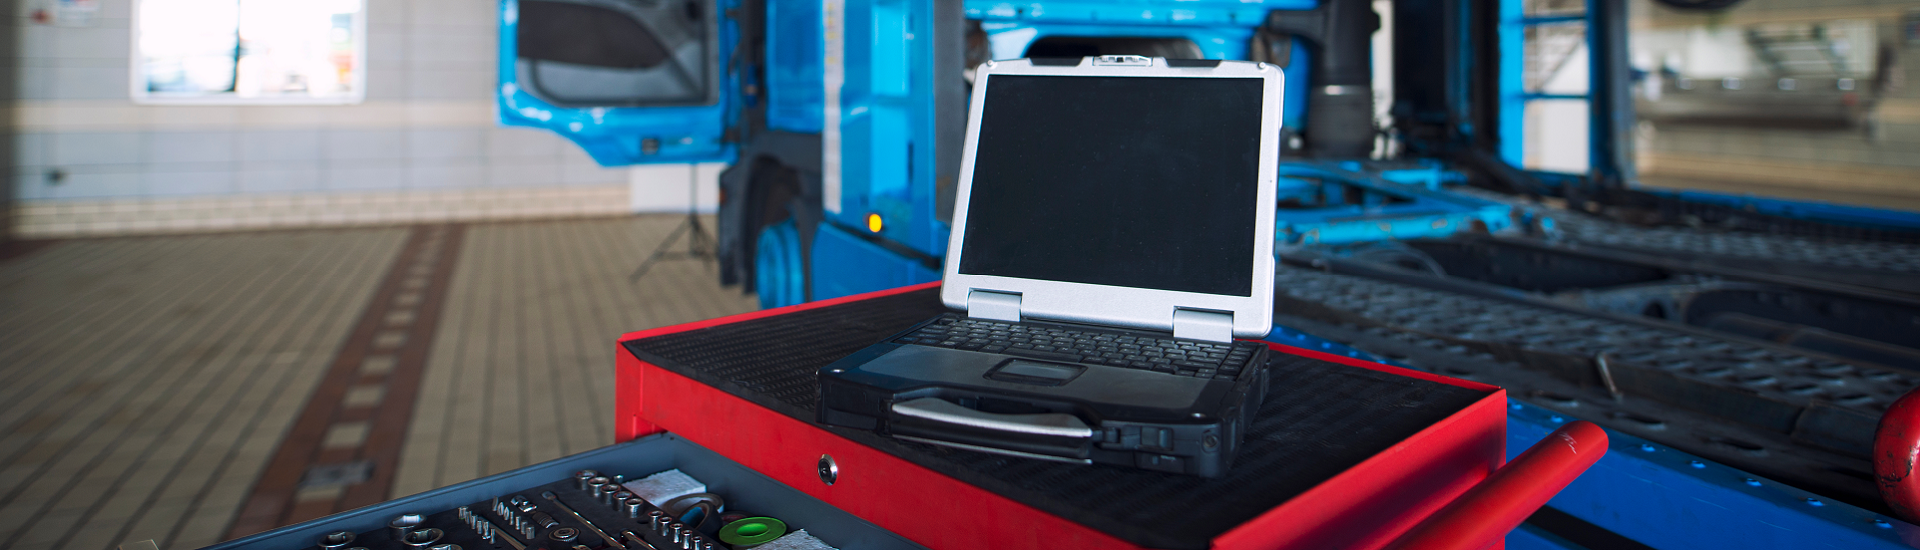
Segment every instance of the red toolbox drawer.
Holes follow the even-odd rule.
[[[618,356],[618,440],[670,431],[825,502],[930,548],[1379,548],[1486,478],[1505,457],[1505,392],[1496,387],[1276,345],[1270,394],[1231,473],[1212,479],[1102,466],[1084,466],[991,455],[899,441],[862,431],[815,425],[816,369],[942,311],[935,283],[628,334],[621,338]]]

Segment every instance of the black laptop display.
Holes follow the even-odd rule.
[[[993,62],[978,71],[942,295],[949,312],[821,369],[822,423],[880,431],[899,439],[1037,459],[1117,465],[1217,477],[1228,468],[1265,389],[1265,346],[1232,338],[1263,337],[1271,325],[1273,210],[1282,73],[1265,64],[1108,56],[1071,63]]]

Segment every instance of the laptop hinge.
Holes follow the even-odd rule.
[[[1233,334],[1233,317],[1232,313],[1185,309],[1175,309],[1173,317],[1174,337],[1219,342],[1231,342]]]
[[[971,289],[968,296],[967,316],[973,318],[1011,322],[1021,322],[1020,310],[1022,299],[1020,294]]]

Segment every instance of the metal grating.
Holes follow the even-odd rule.
[[[1425,334],[1455,341],[1456,352],[1469,352],[1468,342],[1485,342],[1513,348],[1589,358],[1605,352],[1623,362],[1654,368],[1696,382],[1805,407],[1818,400],[1877,418],[1891,402],[1920,382],[1887,370],[1859,367],[1836,360],[1799,354],[1783,348],[1768,348],[1733,340],[1509,302],[1402,285],[1358,277],[1285,267],[1277,273],[1277,290],[1284,298],[1314,303],[1414,337]]]

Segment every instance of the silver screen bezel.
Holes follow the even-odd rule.
[[[1275,261],[1273,251],[1277,170],[1284,73],[1276,67],[1263,63],[1224,61],[1213,67],[1170,67],[1163,58],[1151,58],[1150,65],[1103,65],[1091,56],[1076,66],[1033,65],[1026,59],[988,62],[979,67],[970,99],[968,124],[941,294],[946,306],[964,311],[972,289],[1020,294],[1022,317],[1171,331],[1175,308],[1232,312],[1234,336],[1246,338],[1264,337],[1271,329]],[[965,254],[964,241],[978,139],[986,92],[997,75],[1120,77],[1255,78],[1264,79],[1255,227],[1255,244],[1250,297],[1246,297],[959,273],[958,267]]]

